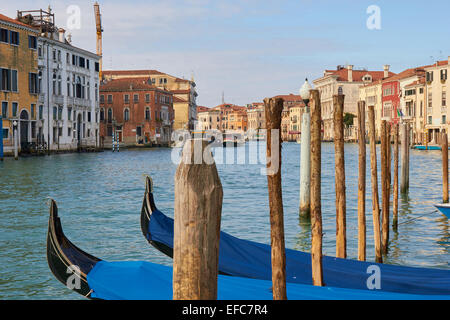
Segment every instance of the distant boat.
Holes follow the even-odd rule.
[[[437,145],[427,145],[429,146],[421,145],[416,145],[412,147],[417,150],[442,150],[441,146]]]
[[[381,276],[381,291],[394,292],[413,294],[440,295],[450,295],[450,270],[445,270],[422,268],[417,268],[367,262],[323,256],[323,269],[324,281],[327,286],[343,288],[368,290],[367,283],[369,268],[376,266],[380,268]],[[220,236],[219,273],[227,275],[267,280],[271,280],[271,245],[240,239],[221,231]],[[151,179],[147,176],[146,183],[146,189],[141,212],[141,229],[144,236],[151,245],[169,257],[173,257],[174,221],[158,210],[155,204]],[[286,249],[286,281],[290,283],[303,284],[312,284],[311,265],[311,255],[305,252]]]
[[[90,299],[113,300],[171,300],[173,296],[172,283],[173,267],[142,261],[128,261],[108,262],[95,257],[78,248],[64,234],[59,217],[56,202],[51,200],[49,223],[47,238],[47,260],[51,271],[58,280],[68,288]],[[288,298],[294,300],[415,300],[433,299],[449,300],[450,296],[438,295],[439,296],[389,293],[378,291],[357,290],[296,284],[288,283],[287,288]],[[272,300],[272,281],[218,275],[218,299],[225,300]]]
[[[449,219],[450,219],[450,204],[436,204],[435,207]]]

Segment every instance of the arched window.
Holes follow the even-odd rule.
[[[58,77],[58,95],[62,95],[62,78],[60,74]]]
[[[150,107],[146,107],[145,112],[145,119],[147,120],[151,120],[150,117]]]
[[[124,111],[124,121],[129,121],[130,113],[129,115],[129,110],[127,107]]]
[[[108,112],[107,117],[108,122],[111,123],[112,121],[113,113],[112,108],[108,108]]]
[[[78,75],[76,78],[75,86],[76,90],[75,95],[77,98],[82,98],[82,88],[81,79]]]

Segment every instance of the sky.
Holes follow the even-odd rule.
[[[221,103],[223,92],[226,102],[241,105],[258,101],[280,94],[297,93],[306,78],[313,79],[321,77],[325,69],[334,69],[338,65],[352,64],[356,68],[366,68],[372,70],[382,70],[384,64],[390,64],[392,72],[400,72],[407,68],[429,64],[437,60],[446,60],[450,54],[450,18],[450,0],[397,0],[393,1],[359,0],[177,0],[99,0],[103,29],[103,70],[140,69],[155,69],[182,78],[189,79],[193,76],[197,85],[198,105],[213,107]],[[50,3],[55,14],[56,24],[72,34],[72,45],[95,52],[96,35],[93,1],[87,0],[72,1],[32,0],[10,1],[2,0],[1,13],[14,18],[18,10],[46,9]],[[76,25],[76,10],[72,11],[74,5],[79,9],[80,25]],[[377,6],[379,14],[369,9],[373,6]]]

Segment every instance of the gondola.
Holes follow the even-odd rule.
[[[436,204],[435,207],[443,214],[449,219],[450,219],[450,204]]]
[[[358,261],[324,256],[323,261],[323,267],[324,281],[327,286],[364,290],[369,290],[368,282],[373,274],[373,270],[379,270],[381,278],[381,291],[413,294],[434,295],[450,295],[450,270],[445,270],[426,268],[418,268]],[[220,237],[219,272],[223,274],[234,276],[267,280],[271,280],[271,249],[269,245],[237,238],[221,231]],[[141,228],[144,236],[150,244],[168,256],[173,257],[173,230],[174,221],[158,210],[154,201],[152,180],[147,176],[145,193],[141,213]],[[312,285],[311,264],[311,254],[286,248],[286,270],[287,282]]]
[[[78,248],[64,236],[59,217],[56,202],[51,200],[49,223],[47,239],[47,258],[50,269],[56,278],[66,286],[71,283],[70,289],[90,299],[115,300],[172,300],[172,267],[141,261],[130,261],[108,262],[95,257]],[[288,298],[295,300],[315,299],[352,300],[412,300],[435,299],[450,299],[450,296],[428,296],[375,292],[327,287],[318,287],[289,283],[287,286]],[[271,281],[218,275],[218,299],[227,300],[272,300]],[[79,287],[73,279],[75,275],[79,281]],[[74,266],[79,269],[78,273],[73,274]]]

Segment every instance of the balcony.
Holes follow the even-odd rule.
[[[59,105],[63,105],[64,103],[64,96],[60,95],[54,95],[52,96],[53,102],[54,103]]]
[[[441,113],[447,113],[447,107],[441,107]]]

